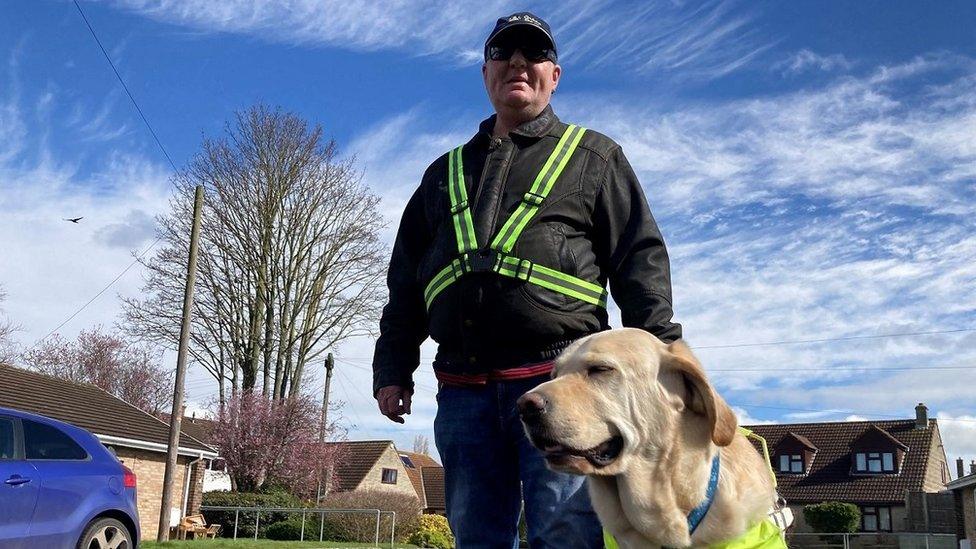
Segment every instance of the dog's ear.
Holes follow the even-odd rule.
[[[711,427],[711,439],[718,446],[728,446],[732,441],[737,429],[737,419],[734,413],[722,397],[718,395],[707,379],[704,370],[688,346],[683,341],[679,340],[668,345],[662,361],[678,372],[682,374],[689,388],[690,394],[687,405],[692,411],[706,416]]]

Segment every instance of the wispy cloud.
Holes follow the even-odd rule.
[[[843,71],[851,69],[855,64],[850,61],[842,54],[821,55],[807,49],[802,49],[784,60],[774,64],[771,68],[776,71],[782,72],[786,74],[796,75],[810,71],[831,72],[837,70]]]
[[[671,250],[676,311],[692,346],[907,332],[973,327],[976,297],[976,223],[970,214],[976,206],[975,68],[969,60],[929,56],[898,65],[878,67],[859,77],[843,76],[821,87],[753,100],[671,105],[662,111],[643,110],[624,100],[611,105],[588,96],[561,96],[556,106],[562,117],[608,133],[619,141],[639,174]],[[972,415],[971,403],[960,403],[958,389],[969,381],[972,371],[958,368],[976,362],[976,333],[700,351],[700,359],[745,422],[775,417],[785,421],[843,420],[848,417],[913,417],[915,403],[925,401],[936,414]],[[364,161],[371,181],[397,200],[389,214],[395,219],[428,162],[468,136],[478,119],[473,114],[453,117],[459,125],[440,132],[429,127],[422,107],[370,129],[353,147]],[[365,341],[347,356],[370,357],[372,344]],[[959,451],[976,440],[960,430]],[[432,395],[420,393],[417,401],[432,407]],[[369,385],[368,372],[353,373],[362,383]],[[424,364],[417,379],[426,379],[430,369]],[[359,413],[374,414],[370,401]],[[371,426],[384,434],[382,421]],[[896,368],[934,368],[928,372]]]
[[[508,0],[445,2],[389,2],[305,0],[283,3],[271,0],[235,0],[212,2],[205,0],[112,0],[112,4],[154,19],[206,31],[244,33],[274,42],[314,46],[321,45],[363,51],[394,49],[418,55],[444,55],[459,63],[476,63],[481,61],[481,45],[497,17],[528,8],[548,20],[554,29],[565,62],[594,67],[609,66],[624,67],[684,78],[715,78],[748,64],[772,44],[758,36],[751,13],[734,7],[734,3],[709,2],[693,5],[661,1],[635,3],[630,9],[612,8],[610,0],[587,0],[571,3],[537,0],[526,5]],[[487,15],[473,18],[472,13]]]

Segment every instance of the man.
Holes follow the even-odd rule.
[[[413,390],[412,373],[419,365],[419,345],[430,335],[439,345],[433,366],[439,382],[435,442],[444,464],[448,518],[459,548],[517,548],[517,522],[523,497],[530,545],[534,548],[602,548],[601,529],[588,501],[583,477],[551,472],[525,437],[514,405],[518,397],[549,377],[552,359],[573,340],[609,328],[606,304],[608,283],[626,326],[644,328],[668,342],[680,338],[680,325],[673,323],[669,266],[664,243],[648,208],[640,184],[618,145],[600,133],[560,122],[548,103],[562,76],[555,43],[547,23],[524,11],[499,20],[485,43],[484,84],[495,111],[471,140],[432,163],[403,213],[388,272],[389,302],[384,309],[374,359],[374,392],[382,413],[400,424],[409,412]]]

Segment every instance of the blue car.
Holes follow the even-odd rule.
[[[69,549],[131,549],[137,546],[140,536],[136,497],[136,477],[94,435],[83,429],[42,416],[0,407],[0,549],[36,548]]]

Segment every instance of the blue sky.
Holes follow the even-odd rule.
[[[121,0],[81,4],[175,164],[182,165],[198,148],[202,135],[217,135],[234,111],[258,101],[281,106],[322,125],[347,155],[356,155],[370,187],[383,197],[382,211],[393,228],[424,167],[436,156],[469,136],[490,112],[480,77],[480,46],[496,17],[526,8],[548,19],[556,34],[565,73],[553,105],[562,118],[602,131],[620,142],[639,175],[672,254],[676,315],[716,383],[745,421],[909,417],[920,400],[941,417],[948,456],[976,457],[976,404],[969,390],[976,363],[976,332],[732,348],[714,346],[976,328],[976,6],[971,2],[742,2],[736,3],[636,2],[339,2],[296,0],[286,9],[273,1]],[[24,328],[17,336],[24,347],[48,333],[116,277],[153,238],[153,216],[167,210],[170,168],[123,92],[72,2],[9,0],[0,9],[0,282],[8,292],[5,314]],[[347,403],[342,415],[356,438],[392,438],[407,447],[414,434],[430,432],[434,404],[429,364],[421,366],[416,410],[403,428],[373,413],[368,368],[372,342],[360,339],[339,350],[338,397]],[[60,330],[68,336],[94,324],[113,325],[121,296],[139,292],[141,269],[134,267]],[[190,371],[189,396],[201,406],[216,389],[201,371]],[[87,218],[77,227],[60,219],[79,214]]]

